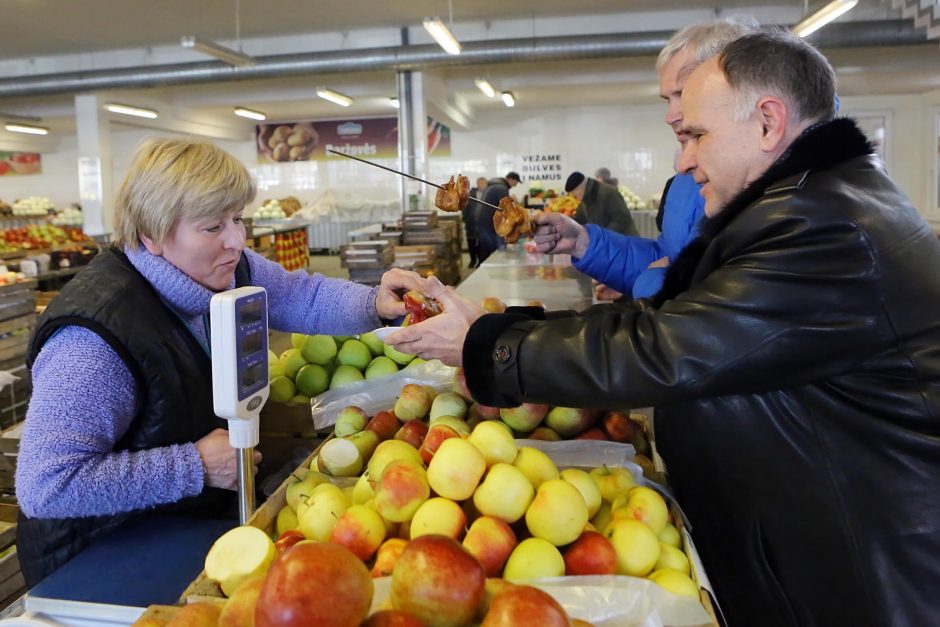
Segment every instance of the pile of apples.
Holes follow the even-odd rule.
[[[423,359],[397,351],[384,343],[372,332],[360,335],[357,339],[350,336],[309,335],[295,333],[291,335],[292,348],[285,351],[279,357],[269,351],[269,371],[271,387],[270,399],[275,402],[309,404],[311,398],[328,390],[337,388],[366,379],[372,379],[391,375],[412,364],[417,365],[424,363]]]
[[[32,250],[49,248],[78,241],[82,241],[86,238],[81,228],[56,226],[49,224],[36,224],[27,226],[7,229],[0,231],[0,248],[5,252],[20,250]]]
[[[275,235],[275,261],[289,271],[301,269],[306,267],[308,262],[309,252],[307,242],[307,235],[305,230],[296,230],[286,233],[279,233]]]

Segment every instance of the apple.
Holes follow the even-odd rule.
[[[354,505],[359,505],[364,504],[373,499],[375,495],[374,486],[377,482],[372,480],[368,472],[366,472],[358,478],[353,488],[352,501]]]
[[[306,539],[303,533],[298,529],[292,529],[280,534],[275,544],[276,554],[280,554],[293,546],[297,543]]]
[[[589,523],[599,532],[603,534],[612,519],[612,511],[610,502],[602,501],[601,505],[598,511]]]
[[[465,373],[463,367],[459,367],[456,369],[453,387],[453,391],[468,401],[472,401],[472,396],[469,391],[466,381]]]
[[[608,440],[607,436],[601,429],[596,427],[592,427],[576,436],[574,439],[579,440],[599,440],[604,441]]]
[[[352,366],[344,365],[339,365],[334,372],[330,380],[329,389],[333,390],[364,380],[362,372]]]
[[[372,359],[365,371],[365,378],[368,380],[389,376],[398,372],[398,365],[388,357],[382,355]]]
[[[322,484],[316,488],[306,502],[307,506],[299,516],[299,528],[306,538],[320,542],[327,542],[334,526],[339,518],[352,504],[351,500],[340,487],[331,484]]]
[[[485,572],[480,562],[454,539],[438,535],[426,535],[411,541],[396,562],[392,573],[391,600],[393,608],[408,611],[430,627],[456,627],[471,623],[484,596],[485,582]]]
[[[515,431],[523,433],[528,433],[537,427],[545,417],[549,410],[549,406],[544,404],[529,403],[525,403],[517,407],[500,409],[500,418]]]
[[[360,335],[359,339],[366,345],[374,356],[382,356],[384,353],[384,343],[373,331]]]
[[[528,435],[528,439],[547,441],[561,441],[563,437],[550,428],[545,426],[540,426],[535,429]]]
[[[254,627],[254,617],[258,598],[265,580],[265,577],[256,577],[243,583],[235,590],[222,608],[217,620],[217,626],[222,627]]]
[[[427,391],[423,386],[416,384],[406,384],[401,390],[399,396],[394,405],[394,412],[398,419],[402,421],[419,420],[427,416],[431,406],[431,398]]]
[[[453,416],[459,418],[464,418],[467,412],[467,405],[465,400],[459,394],[452,392],[445,392],[440,394],[433,400],[430,412],[430,420],[433,421],[440,416]]]
[[[638,520],[623,518],[618,518],[611,521],[604,533],[613,545],[617,555],[617,574],[632,576],[644,576],[651,572],[659,558],[661,549],[660,544],[656,536],[648,526]]]
[[[329,477],[322,473],[312,470],[308,470],[301,475],[297,475],[292,473],[288,479],[288,485],[286,489],[286,504],[296,511],[301,500],[304,500],[312,494],[313,489],[320,484],[329,482]]]
[[[487,313],[503,313],[506,308],[506,304],[498,298],[494,297],[484,297],[481,302],[481,306]]]
[[[306,337],[303,344],[300,349],[300,353],[307,362],[321,365],[325,364],[334,358],[337,354],[337,347],[333,338],[327,335],[311,335]]]
[[[451,427],[445,424],[434,424],[428,431],[421,444],[419,450],[422,458],[426,464],[430,464],[431,460],[443,441],[450,438],[456,437],[460,437],[459,433]],[[416,420],[405,424],[414,424]]]
[[[653,462],[647,456],[640,454],[636,454],[634,457],[634,462],[642,468],[643,474],[646,477],[654,477],[656,471]]]
[[[467,437],[471,433],[471,429],[465,420],[452,416],[440,416],[430,422],[430,426],[441,424],[449,426],[459,433],[463,437]]]
[[[512,434],[502,423],[494,421],[486,421],[478,424],[468,437],[468,441],[479,449],[484,456],[488,468],[499,462],[510,464],[514,461],[518,451]]]
[[[526,512],[525,518],[527,527],[533,536],[544,539],[556,546],[562,546],[570,543],[578,538],[588,521],[588,511],[586,503],[576,487],[560,478],[543,482],[537,490],[535,497]]]
[[[360,627],[424,627],[424,623],[410,613],[394,609],[383,609],[371,615]]]
[[[519,469],[512,465],[504,463],[497,463],[489,470],[473,496],[473,503],[476,509],[482,514],[498,518],[508,523],[513,523],[522,518],[534,497],[535,491],[530,481]]]
[[[635,486],[635,480],[627,469],[620,467],[610,467],[605,466],[592,469],[589,473],[599,488],[604,501],[611,503],[619,496],[626,493]]]
[[[346,547],[362,560],[366,561],[371,558],[385,539],[386,533],[386,527],[385,522],[376,510],[367,505],[353,505],[343,513],[332,529],[329,541]]]
[[[366,425],[366,429],[375,432],[382,441],[387,440],[392,438],[401,426],[400,422],[392,411],[385,410],[377,413]]]
[[[392,439],[381,442],[377,447],[367,466],[368,472],[373,479],[378,480],[387,464],[391,461],[398,459],[414,462],[419,465],[423,465],[423,461],[417,449],[406,442]]]
[[[576,487],[581,494],[588,508],[589,518],[593,518],[600,508],[603,501],[600,491],[597,485],[589,474],[582,470],[574,468],[569,468],[560,472],[559,478],[566,481]]]
[[[369,613],[374,592],[372,579],[363,562],[345,547],[333,543],[302,542],[280,556],[269,572],[257,601],[255,623],[257,627],[282,627],[359,625]]]
[[[570,627],[571,622],[563,607],[549,594],[537,588],[523,585],[517,585],[503,591],[496,595],[492,600],[482,623],[481,627],[517,627],[521,625],[537,625],[541,627]]]
[[[625,443],[632,442],[636,428],[633,421],[626,415],[622,412],[616,411],[609,411],[602,418],[602,426],[609,439],[613,441]]]
[[[368,422],[368,417],[365,411],[358,407],[354,406],[348,406],[341,410],[337,417],[334,428],[334,435],[341,438],[362,431]]]
[[[488,612],[493,599],[501,592],[517,585],[505,580],[501,578],[487,578],[485,586],[485,591],[484,600],[478,611],[478,617],[482,618]]]
[[[491,516],[481,516],[474,521],[469,528],[463,541],[463,546],[480,561],[485,570],[487,577],[498,577],[510,555],[517,545],[516,535],[505,521]]]
[[[671,523],[667,523],[662,531],[658,535],[660,542],[667,544],[676,548],[681,548],[681,541],[679,532]]]
[[[596,419],[596,413],[593,409],[580,408],[556,407],[550,410],[544,419],[544,424],[565,438],[571,438],[589,429],[594,423]]]
[[[406,442],[416,449],[420,449],[429,429],[428,425],[420,420],[412,420],[404,423],[395,435],[395,439]]]
[[[677,548],[660,541],[660,556],[654,567],[654,571],[666,568],[672,569],[680,572],[686,575],[690,575],[691,569],[689,559],[682,551]]]
[[[565,575],[565,564],[562,555],[554,545],[540,538],[533,537],[526,539],[519,543],[510,556],[504,568],[503,578],[512,581],[520,581],[548,577],[559,577]]]
[[[697,585],[692,581],[690,577],[683,573],[669,568],[665,568],[652,573],[647,577],[655,583],[670,592],[679,595],[699,599],[699,590]]]
[[[569,546],[562,552],[565,564],[565,572],[566,576],[589,575],[611,575],[616,574],[617,566],[617,554],[611,542],[601,534],[594,531],[585,531]]]
[[[440,497],[433,497],[422,503],[412,518],[409,530],[411,540],[421,536],[434,534],[447,536],[459,541],[467,522],[466,515],[459,505],[448,499]]]
[[[276,549],[273,541],[266,533],[257,528],[249,526],[241,526],[230,530],[218,538],[208,552],[205,561],[205,571],[208,578],[219,583],[224,594],[229,597],[242,582],[261,575],[267,572],[276,554]]]
[[[403,522],[411,520],[417,510],[430,496],[429,478],[424,468],[418,463],[400,459],[392,461],[386,465],[381,475],[378,485],[375,489],[374,507],[384,519],[393,522]]]
[[[408,540],[400,538],[389,538],[382,543],[377,552],[375,562],[371,574],[374,578],[389,576],[392,574],[394,565],[398,558],[404,550],[408,543]]]
[[[467,415],[468,420],[478,418],[482,420],[498,420],[500,417],[500,408],[483,405],[479,403],[474,403],[469,406]]]
[[[631,518],[641,521],[651,528],[655,535],[661,533],[668,521],[668,508],[663,498],[653,489],[642,486],[638,486],[631,489],[628,493],[626,506],[622,508],[612,507],[614,519],[621,517]]]
[[[459,438],[450,438],[442,442],[433,457],[428,467],[427,478],[431,488],[439,495],[455,501],[462,501],[472,496],[486,470],[486,461],[482,453],[471,443]]]
[[[289,530],[297,529],[298,519],[295,510],[288,505],[284,505],[278,513],[275,526],[275,530],[278,535],[280,535]]]
[[[538,489],[542,482],[559,478],[559,472],[557,467],[554,463],[546,454],[539,450],[531,447],[520,447],[516,457],[512,464],[518,469],[527,477],[534,488]]]
[[[371,458],[380,441],[378,434],[373,431],[364,430],[345,437],[345,439],[353,443],[359,452],[364,463],[367,463]]]
[[[325,442],[321,447],[318,456],[318,469],[324,473],[336,477],[352,477],[357,476],[361,473],[363,466],[363,460],[359,450],[353,442],[340,438],[334,438]]]

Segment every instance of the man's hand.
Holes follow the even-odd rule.
[[[391,320],[405,315],[406,311],[402,298],[399,294],[411,290],[415,290],[428,296],[428,287],[427,280],[420,277],[417,273],[394,268],[383,274],[376,297],[375,304],[378,316],[385,320]]]
[[[587,250],[589,239],[587,229],[572,219],[560,213],[546,212],[539,212],[532,218],[536,226],[533,239],[536,243],[538,251],[542,253],[561,254],[570,254],[576,257],[582,257]]]
[[[670,265],[670,261],[669,257],[663,257],[656,260],[649,264],[648,268],[654,268],[667,267]]]
[[[230,445],[228,431],[220,428],[212,431],[195,443],[205,470],[204,482],[206,486],[233,490],[237,490],[238,484],[238,478],[236,462],[236,450]],[[255,450],[253,455],[256,473],[257,465],[262,461],[261,453]]]
[[[594,295],[597,300],[602,301],[613,301],[622,297],[624,294],[601,283],[596,280],[592,279],[592,283],[594,287]]]
[[[448,365],[461,366],[463,344],[469,327],[486,312],[474,302],[459,295],[451,288],[443,286],[434,276],[426,280],[429,287],[427,295],[437,299],[443,306],[442,313],[417,324],[408,326],[386,337],[386,344],[392,345],[395,349],[408,354],[414,354],[424,359],[438,359]]]

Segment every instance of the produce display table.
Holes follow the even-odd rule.
[[[514,245],[505,249],[496,251],[478,268],[456,288],[457,292],[470,299],[479,302],[486,297],[497,297],[510,306],[524,306],[534,300],[541,301],[549,310],[570,309],[580,310],[593,305],[593,292],[590,279],[572,268],[569,255],[546,255],[538,253],[528,253],[520,246]]]

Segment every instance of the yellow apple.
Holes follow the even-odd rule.
[[[511,553],[517,545],[515,534],[510,526],[503,520],[490,516],[482,516],[474,521],[469,528],[463,541],[463,546],[480,561],[483,565],[488,577],[498,577]]]
[[[666,568],[656,571],[649,575],[649,579],[658,585],[672,593],[697,599],[699,598],[699,590],[695,583],[686,575],[678,571]]]
[[[602,501],[600,490],[597,485],[588,473],[582,470],[573,468],[569,468],[560,472],[560,478],[570,483],[578,489],[584,499],[588,509],[589,518],[593,518],[600,508]]]
[[[276,522],[276,533],[279,536],[288,530],[296,529],[298,525],[298,518],[294,510],[286,505],[279,511]]]
[[[353,504],[359,505],[364,504],[373,499],[375,494],[374,489],[374,482],[372,481],[368,472],[367,472],[360,476],[353,488],[352,498]]]
[[[380,515],[371,507],[367,505],[353,505],[345,511],[333,527],[329,539],[331,543],[343,545],[363,561],[369,560],[386,538],[386,524]]]
[[[678,530],[671,523],[667,523],[663,530],[658,536],[660,541],[676,548],[681,548],[681,539]]]
[[[690,575],[690,563],[686,555],[679,549],[660,541],[661,549],[660,557],[654,567],[654,571],[666,568],[678,571],[686,575]]]
[[[560,476],[556,465],[546,454],[539,450],[531,447],[521,447],[518,451],[517,455],[512,464],[521,471],[529,480],[535,489],[539,487],[543,481],[556,479]]]
[[[611,520],[604,534],[611,541],[617,554],[617,573],[622,575],[635,576],[645,576],[653,569],[660,556],[660,543],[656,536],[648,526],[638,520],[623,518]]]
[[[611,503],[603,501],[598,511],[590,522],[598,532],[603,534],[612,519]]]
[[[586,503],[577,488],[562,479],[544,481],[538,489],[534,498],[525,515],[526,525],[532,535],[545,540],[556,546],[563,546],[576,540],[583,530],[588,520],[588,512]]]
[[[638,486],[630,490],[626,506],[619,509],[613,507],[613,517],[617,518],[621,516],[638,520],[648,525],[656,535],[662,532],[668,521],[668,508],[663,498],[654,489]]]
[[[417,449],[413,446],[404,441],[400,440],[391,439],[379,443],[374,452],[367,466],[367,471],[374,480],[379,480],[385,467],[391,461],[397,459],[404,459],[423,466],[423,461]]]
[[[486,461],[482,453],[471,443],[459,438],[451,438],[443,441],[432,458],[427,471],[427,479],[432,489],[439,495],[455,501],[461,501],[471,497],[476,489],[486,469]]]
[[[385,519],[394,522],[401,522],[410,521],[417,509],[430,497],[430,490],[426,470],[418,463],[399,459],[391,462],[385,466],[378,485],[375,489],[374,507]]]
[[[448,536],[457,540],[462,536],[467,522],[466,515],[459,505],[448,499],[440,497],[434,497],[422,503],[412,518],[409,530],[411,539],[424,535],[438,534]]]
[[[513,523],[522,518],[534,498],[535,492],[529,480],[519,469],[507,463],[496,463],[487,473],[483,481],[473,495],[473,506],[482,514],[498,518],[508,523]]]
[[[565,572],[565,566],[563,557],[559,550],[552,544],[540,538],[528,538],[519,543],[510,555],[504,568],[503,575],[504,579],[512,581],[526,580],[547,577],[554,577],[563,576]]]
[[[288,479],[288,484],[286,490],[286,500],[288,505],[296,511],[300,501],[304,500],[312,494],[313,489],[320,484],[329,482],[329,477],[322,473],[312,470],[308,470],[299,475],[292,473]]]
[[[499,462],[511,464],[517,455],[517,448],[511,431],[502,424],[495,421],[485,421],[478,424],[469,436],[468,441],[478,448],[485,458],[488,468]]]
[[[373,578],[382,577],[391,575],[395,562],[407,545],[408,541],[400,538],[390,538],[383,543],[377,551],[375,563],[371,572]]]
[[[342,489],[329,483],[318,486],[306,502],[307,506],[299,517],[299,529],[307,539],[319,542],[327,542],[333,527],[339,518],[352,504],[349,498]]]
[[[610,467],[604,466],[590,470],[590,474],[596,483],[601,492],[602,498],[606,502],[611,503],[619,496],[629,491],[635,484],[635,480],[627,469],[620,467]]]

